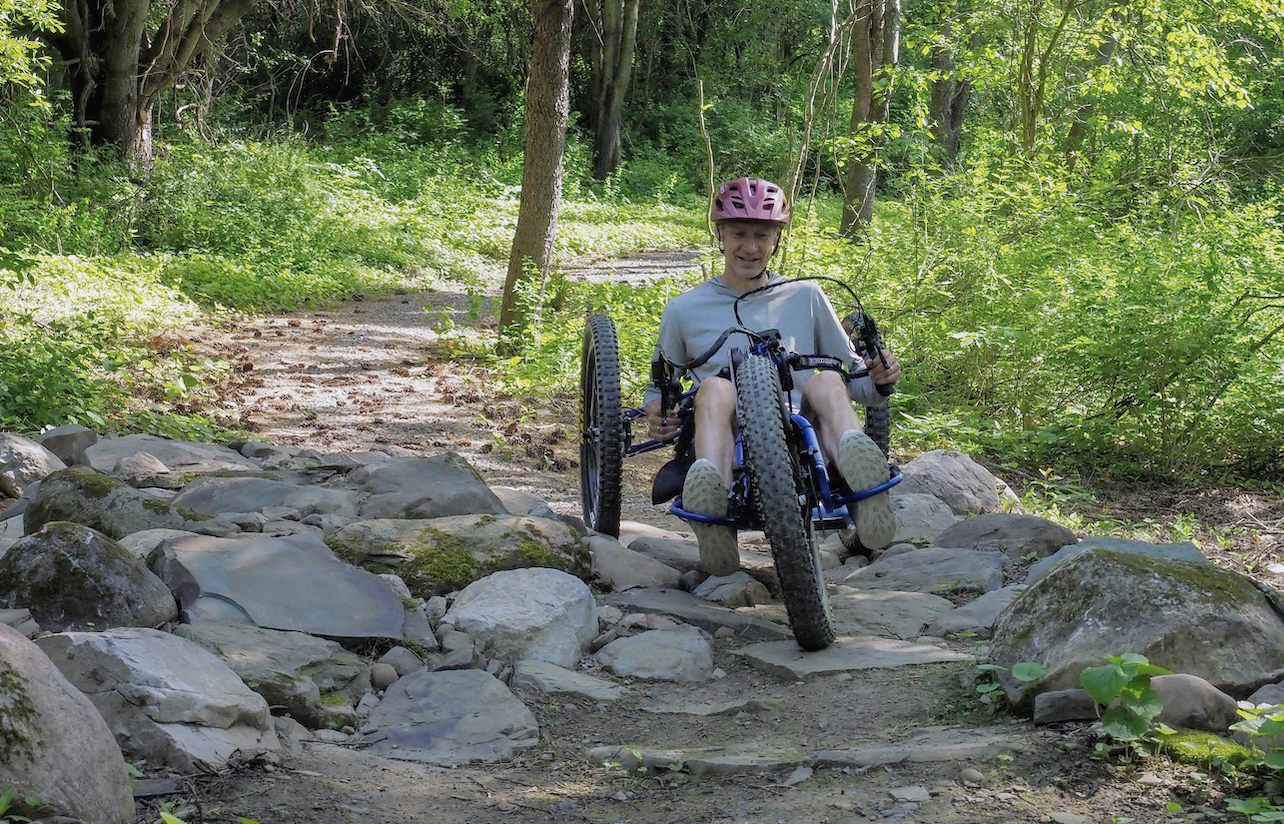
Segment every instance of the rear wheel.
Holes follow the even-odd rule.
[[[738,402],[744,416],[741,427],[746,467],[750,475],[753,497],[771,548],[789,620],[799,646],[808,651],[824,649],[833,643],[834,637],[826,588],[818,550],[811,536],[810,516],[799,497],[796,469],[787,442],[779,379],[774,363],[767,357],[751,356],[741,362],[736,371]]]
[[[621,484],[624,437],[617,334],[612,320],[604,315],[591,315],[586,322],[581,363],[581,400],[580,474],[583,517],[587,525],[594,530],[618,537],[620,529]]]

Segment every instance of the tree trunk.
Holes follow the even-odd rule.
[[[945,155],[945,167],[951,171],[958,156],[962,125],[970,98],[971,80],[961,80],[954,76],[955,66],[954,53],[949,43],[952,23],[947,19],[942,25],[942,35],[947,44],[935,50],[933,54],[933,68],[938,77],[933,83],[930,110],[933,136]]]
[[[1074,167],[1087,132],[1086,123],[1095,113],[1096,98],[1090,97],[1079,105],[1073,116],[1074,121],[1067,135],[1064,147],[1067,170],[1073,172]],[[1108,32],[1099,45],[1095,63],[1096,68],[1108,66],[1113,59],[1118,46],[1118,39]]]
[[[538,303],[532,306],[531,293],[542,293],[548,275],[562,188],[562,165],[565,137],[569,119],[569,60],[574,0],[532,0],[532,52],[526,100],[526,138],[519,215],[504,290],[500,321],[501,349],[508,352],[520,351],[530,321],[529,312],[538,310]],[[532,278],[538,278],[538,287],[531,283]]]
[[[841,233],[850,236],[868,224],[872,216],[877,175],[877,156],[885,138],[882,127],[888,122],[893,67],[897,64],[899,56],[900,0],[857,0],[854,10],[859,18],[854,28],[851,65],[855,74],[855,90],[849,134],[852,146],[848,159]]]
[[[619,167],[621,148],[620,133],[624,99],[629,85],[636,39],[639,0],[590,0],[586,5],[592,29],[592,91],[595,101],[595,155],[594,176],[604,180]]]
[[[61,16],[65,31],[47,37],[68,63],[72,81],[74,122],[91,145],[111,146],[136,169],[146,171],[151,161],[153,107],[160,95],[177,85],[185,71],[213,48],[254,4],[257,0],[175,0],[153,36],[149,36],[147,23],[153,0],[63,0]]]

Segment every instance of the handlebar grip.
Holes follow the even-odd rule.
[[[896,384],[876,384],[875,387],[877,392],[884,397],[888,397],[896,391]]]

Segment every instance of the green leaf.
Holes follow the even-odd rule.
[[[1263,756],[1262,763],[1275,770],[1284,770],[1284,749],[1277,748]]]
[[[1119,741],[1131,741],[1141,738],[1149,730],[1149,719],[1143,718],[1133,714],[1121,706],[1116,706],[1106,710],[1102,717],[1102,726],[1107,735]]]
[[[1040,663],[1027,661],[1025,662],[1020,662],[1013,666],[1011,673],[1012,677],[1024,683],[1031,683],[1039,680],[1046,674],[1046,670]]]
[[[1113,664],[1109,664],[1101,666],[1084,668],[1080,676],[1080,682],[1093,700],[1100,704],[1107,704],[1114,698],[1118,696],[1129,680],[1119,665]]]
[[[1131,696],[1125,693],[1121,700],[1124,707],[1134,714],[1144,718],[1148,721],[1162,712],[1163,705],[1161,696],[1154,689],[1147,689],[1138,696]]]

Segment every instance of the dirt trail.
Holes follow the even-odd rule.
[[[313,743],[271,772],[248,768],[199,783],[186,820],[228,821],[239,815],[263,822],[459,822],[727,822],[731,824],[906,822],[1168,821],[1164,808],[1179,777],[1165,774],[1158,785],[1138,785],[1126,772],[1116,776],[1082,754],[1090,745],[1078,730],[1042,730],[989,711],[976,699],[971,666],[958,664],[861,671],[790,682],[751,669],[735,652],[744,642],[722,638],[715,643],[715,663],[726,676],[697,685],[636,682],[629,697],[609,705],[560,696],[523,695],[541,724],[542,744],[506,764],[447,769],[386,760],[342,747]],[[468,305],[464,295],[440,292],[407,294],[243,322],[232,329],[200,336],[238,364],[240,385],[229,397],[265,439],[321,449],[361,450],[391,444],[427,454],[449,448],[466,456],[491,484],[524,488],[544,497],[559,512],[579,514],[575,399],[532,412],[487,391],[473,368],[455,361],[430,324],[434,313]],[[612,744],[659,748],[745,746],[760,752],[789,748],[807,753],[901,742],[940,728],[986,730],[1020,746],[1010,757],[866,767],[821,767],[792,787],[783,783],[789,772],[696,779],[680,770],[649,779],[589,764],[583,755],[589,747]],[[747,698],[774,700],[774,710],[705,717],[657,714],[646,709],[657,704],[728,701]],[[626,510],[633,518],[672,528],[678,523],[646,501],[651,464],[630,466]],[[648,277],[691,259],[671,256],[613,268]],[[925,787],[931,800],[901,803],[890,792],[905,785]],[[964,783],[962,769],[979,769],[983,783]],[[1079,750],[1066,756],[1061,745],[1073,741]]]

